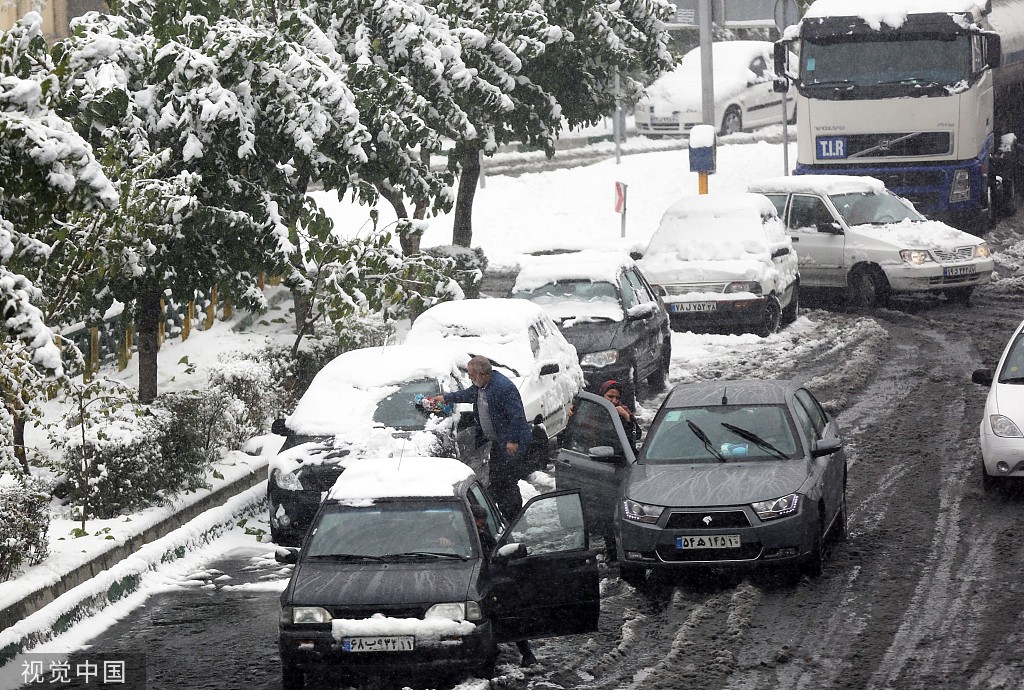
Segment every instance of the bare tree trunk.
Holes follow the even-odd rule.
[[[158,328],[161,317],[160,310],[160,290],[149,290],[137,296],[136,301],[136,320],[138,332],[139,378],[139,401],[145,404],[152,402],[157,394],[158,354]]]
[[[480,163],[479,159],[480,151],[477,147],[462,145],[459,149],[458,161],[461,169],[453,226],[453,244],[469,248],[472,241],[472,208],[480,172]]]
[[[376,187],[382,197],[388,201],[393,207],[398,219],[406,219],[409,217],[405,202],[404,195],[398,192],[388,183],[377,183]],[[407,256],[419,252],[420,237],[418,233],[399,233],[399,241],[403,254]]]
[[[30,469],[28,464],[25,443],[25,437],[26,419],[23,411],[14,411],[14,416],[13,439],[15,456],[26,475],[30,475]]]

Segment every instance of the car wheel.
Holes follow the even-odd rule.
[[[847,500],[845,491],[844,489],[839,515],[837,515],[833,528],[834,532],[833,537],[837,542],[846,541],[848,537],[848,521]]]
[[[724,136],[742,131],[742,115],[740,109],[734,105],[728,108],[724,114],[720,134]]]
[[[526,474],[547,469],[548,464],[550,460],[550,443],[544,431],[538,427],[533,427],[533,439],[527,451],[525,472],[526,470]]]
[[[624,582],[635,588],[640,589],[646,584],[647,576],[647,569],[642,566],[638,566],[630,564],[620,563],[619,578]]]
[[[819,505],[819,518],[814,541],[811,551],[807,556],[803,564],[802,572],[810,577],[818,577],[823,573],[825,552],[824,547],[824,539],[825,535],[821,532],[824,528],[824,517],[823,510]]]
[[[766,337],[779,331],[781,322],[781,306],[776,296],[770,295],[766,301],[762,319],[754,332],[761,337]]]
[[[1003,481],[999,478],[988,474],[984,465],[982,462],[981,468],[982,486],[983,490],[986,494],[991,493],[998,489]]]
[[[792,297],[790,303],[782,310],[782,322],[787,325],[792,324],[796,320],[798,316],[800,287],[799,283],[795,283],[793,289]]]
[[[889,285],[882,271],[874,266],[860,266],[851,273],[848,282],[848,298],[851,306],[857,309],[868,309],[878,306],[884,306],[888,303],[889,291]]]
[[[302,690],[305,685],[303,671],[295,665],[286,661],[282,661],[282,690]]]
[[[647,382],[651,390],[661,392],[667,387],[671,360],[671,343],[670,339],[666,339],[662,347],[662,352],[657,370],[647,378]]]
[[[499,653],[497,643],[492,643],[491,648],[484,659],[477,668],[477,673],[482,679],[489,680],[495,677],[495,670]]]
[[[963,286],[955,288],[948,288],[944,290],[945,296],[951,303],[962,306],[969,306],[971,297],[975,286]]]

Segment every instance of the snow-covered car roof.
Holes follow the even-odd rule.
[[[765,57],[767,70],[772,68],[773,43],[764,41],[722,41],[712,43],[712,56],[715,99],[721,101],[736,95],[758,77],[749,68],[752,60],[758,56]],[[661,103],[688,108],[692,106],[699,110],[701,106],[701,66],[700,47],[685,54],[675,69],[661,76],[646,88],[646,99],[655,104]]]
[[[870,26],[877,28],[883,23],[894,28],[902,25],[908,14],[936,13],[941,12],[956,13],[983,12],[985,3],[978,0],[816,0],[804,14],[804,18],[817,18],[835,16],[849,16],[860,17]]]
[[[635,263],[629,255],[621,252],[586,250],[578,252],[534,257],[522,266],[513,286],[513,291],[531,290],[543,285],[563,280],[588,280],[615,283],[623,270],[633,267]]]
[[[410,457],[362,458],[345,463],[345,469],[329,491],[327,499],[348,504],[366,502],[387,498],[428,497],[453,497],[457,495],[456,488],[460,483],[474,476],[473,470],[457,459],[412,456]]]
[[[664,214],[657,229],[652,236],[644,256],[645,267],[652,255],[672,255],[682,261],[747,259],[753,258],[770,262],[770,248],[776,246],[790,246],[790,241],[771,201],[765,195],[748,193],[722,193],[683,198],[674,203]]]
[[[886,190],[884,183],[876,178],[864,176],[840,175],[797,175],[764,179],[748,184],[748,191],[754,193],[796,193],[830,195],[836,194],[855,193],[883,194]]]
[[[470,299],[445,302],[429,308],[416,319],[406,336],[405,344],[423,344],[447,341],[467,354],[487,356],[497,366],[513,367],[517,372],[512,375],[522,376],[531,371],[535,361],[528,335],[530,326],[539,321],[546,322],[552,332],[557,333],[557,327],[542,308],[526,300],[512,299]]]
[[[378,403],[387,396],[397,391],[402,383],[423,379],[439,379],[456,376],[460,368],[464,368],[468,360],[464,352],[443,343],[433,345],[413,346],[402,344],[389,346],[360,348],[343,353],[324,366],[314,379],[286,423],[290,430],[301,435],[315,436],[338,435],[354,431],[365,435],[366,430],[374,426],[373,417]]]

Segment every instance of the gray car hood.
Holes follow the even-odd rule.
[[[471,598],[470,588],[475,586],[480,563],[479,558],[465,561],[454,560],[377,564],[310,561],[299,564],[289,586],[291,594],[289,605],[344,606],[366,606],[464,601]]]
[[[703,507],[725,505],[738,505],[778,498],[798,491],[804,483],[811,471],[807,459],[780,461],[772,460],[742,463],[689,464],[675,465],[633,465],[626,486],[626,497],[642,503],[674,507]]]

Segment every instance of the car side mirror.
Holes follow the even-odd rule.
[[[791,254],[791,249],[787,247],[782,247],[773,251],[771,255],[773,259],[785,256]]]
[[[528,555],[528,551],[526,545],[522,543],[509,543],[501,546],[496,550],[491,560],[496,563],[505,562],[524,558]]]
[[[811,453],[812,457],[816,458],[831,454],[841,449],[843,444],[841,438],[837,437],[830,437],[817,440],[812,445]]]
[[[588,449],[588,457],[592,460],[599,462],[610,463],[615,463],[623,459],[621,455],[616,453],[615,449],[611,446],[596,446]]]
[[[475,416],[473,412],[469,410],[459,412],[459,420],[457,426],[458,429],[466,429],[475,426],[476,422]]]
[[[976,369],[972,375],[972,382],[978,384],[989,386],[993,383],[994,377],[994,373],[992,369]]]
[[[646,303],[635,305],[626,310],[626,315],[629,320],[636,320],[648,318],[654,313],[655,305],[651,303]]]
[[[1001,37],[993,32],[986,35],[986,54],[987,66],[992,69],[996,69],[1000,67],[1002,62]]]
[[[816,225],[816,229],[820,232],[828,234],[840,235],[844,233],[839,223],[832,221],[829,222],[821,222]]]
[[[774,93],[788,93],[789,89],[789,80],[783,77],[781,78],[775,78],[772,85]]]
[[[541,365],[539,372],[540,376],[551,375],[559,372],[560,368],[559,364],[555,362],[546,362]]]
[[[271,428],[271,432],[276,435],[287,436],[289,431],[283,418],[276,418],[272,423]]]
[[[782,41],[778,41],[773,46],[773,55],[774,71],[780,78],[788,73],[788,66],[789,52],[788,45]]]
[[[275,561],[282,564],[293,564],[297,563],[300,549],[293,547],[278,547],[275,551]]]

